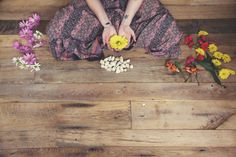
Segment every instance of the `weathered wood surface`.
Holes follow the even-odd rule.
[[[37,148],[60,147],[94,146],[153,146],[160,147],[158,146],[169,147],[177,147],[175,146],[184,147],[236,147],[236,130],[132,130],[128,129],[110,130],[109,129],[103,130],[63,129],[58,130],[36,131],[33,130],[27,131],[12,131],[10,132],[0,131],[0,135],[1,139],[0,148],[2,149]]]
[[[17,52],[12,47],[12,42],[17,39],[16,35],[18,27],[15,21],[0,21],[0,34],[8,34],[0,36],[0,157],[45,157],[92,156],[101,157],[122,157],[131,156],[142,157],[147,156],[176,157],[207,157],[211,156],[218,157],[234,157],[236,153],[236,83],[235,76],[223,82],[228,88],[221,88],[215,84],[207,72],[202,71],[199,79],[202,85],[197,86],[196,82],[187,84],[183,82],[183,78],[178,75],[170,75],[163,65],[165,60],[155,58],[141,49],[137,49],[117,54],[131,59],[134,69],[119,75],[107,72],[99,67],[99,61],[91,62],[85,61],[65,62],[55,61],[52,57],[47,46],[36,51],[39,61],[43,65],[40,72],[31,72],[17,69],[11,62],[11,58],[17,56]],[[235,69],[236,45],[235,15],[236,0],[161,0],[178,19],[179,27],[186,33],[195,33],[200,29],[210,31],[210,38],[219,45],[219,50],[232,56],[234,60],[225,66]],[[31,11],[38,11],[42,13],[44,19],[48,20],[55,12],[59,8],[66,4],[68,0],[55,1],[57,0],[25,1],[23,6],[23,0],[1,0],[0,5],[0,19],[9,20],[18,20],[29,15]],[[192,51],[181,43],[182,53],[180,60],[189,55]],[[45,31],[45,27],[48,21],[43,21],[40,27],[40,31]],[[106,51],[104,55],[112,55],[111,51]],[[203,20],[180,20],[190,18]]]
[[[234,0],[216,1],[202,0],[204,1],[186,0],[179,1],[171,0],[162,0],[161,2],[167,7],[176,19],[209,19],[236,18],[236,3]],[[42,0],[30,1],[26,2],[22,0],[16,0],[10,1],[6,0],[2,0],[0,3],[0,20],[15,20],[27,17],[33,12],[38,12],[41,14],[42,18],[47,20],[53,17],[53,16],[58,9],[64,6],[68,3],[68,0],[64,0],[59,2],[56,0]]]
[[[19,131],[39,130],[58,129],[109,129],[131,129],[131,124],[130,103],[129,101],[99,102],[95,102],[91,101],[87,102],[76,101],[74,102],[70,102],[40,103],[1,103],[0,114],[0,120],[1,131],[12,131],[10,130]]]
[[[236,147],[213,147],[215,148],[209,147],[105,147],[101,146],[97,147],[85,147],[79,146],[81,147],[65,148],[56,148],[34,149],[24,149],[2,150],[0,153],[0,155],[4,157],[45,157],[45,153],[49,157],[84,157],[82,156],[91,157],[147,157],[153,157],[153,156],[157,157],[161,156],[162,157],[174,157],[178,156],[185,157],[207,157],[211,156],[218,157],[235,157],[236,151]]]
[[[138,102],[132,101],[131,105],[132,107],[132,128],[135,129],[203,129],[201,130],[210,129],[236,129],[236,120],[235,122],[236,114],[236,101],[227,101],[225,100],[221,101],[217,101],[211,100],[213,101],[150,101],[146,102],[144,101]]]
[[[1,131],[12,131],[10,130],[19,131],[58,129],[132,129],[157,129],[196,129],[200,130],[217,129],[221,130],[228,129],[236,129],[236,120],[235,122],[236,114],[235,101],[215,101],[217,100],[199,101],[194,100],[192,101],[139,101],[141,102],[132,101],[130,106],[130,101],[114,101],[106,102],[102,101],[98,102],[94,101],[86,102],[76,101],[72,102],[36,103],[0,103],[0,119]],[[131,124],[131,117],[132,119],[132,127]],[[132,117],[131,114],[131,109],[132,111]]]
[[[84,100],[213,100],[236,100],[236,83],[232,83],[226,84],[227,88],[223,88],[219,86],[212,83],[202,83],[200,87],[195,83],[77,83],[75,84],[31,84],[27,85],[17,84],[1,84],[0,93],[0,101],[39,101],[37,102],[43,101]]]

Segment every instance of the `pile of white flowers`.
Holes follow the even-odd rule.
[[[14,57],[12,60],[13,63],[17,65],[16,66],[20,68],[21,69],[27,69],[31,70],[31,72],[35,71],[39,71],[40,70],[40,66],[42,66],[38,63],[32,64],[32,65],[25,62],[23,58],[24,57]]]
[[[130,63],[130,59],[124,60],[122,56],[118,57],[112,56],[110,56],[104,59],[105,60],[100,60],[101,68],[103,68],[107,70],[108,71],[118,73],[126,72],[129,69],[133,69],[133,65],[131,64]]]

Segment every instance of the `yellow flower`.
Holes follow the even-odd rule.
[[[198,36],[207,36],[208,34],[208,32],[204,31],[199,31],[198,34]]]
[[[221,69],[219,72],[219,77],[224,80],[228,78],[230,75],[230,74],[227,69]]]
[[[197,53],[198,54],[205,56],[205,52],[202,48],[198,48],[195,50]]]
[[[125,48],[126,46],[127,48],[128,43],[128,39],[127,39],[123,36],[117,35],[115,35],[111,37],[109,41],[109,43],[111,47],[112,48],[118,51],[119,51]]]
[[[222,64],[220,60],[216,59],[213,59],[212,62],[215,66],[220,66]]]
[[[224,62],[225,63],[229,63],[231,61],[231,57],[227,54],[223,54],[222,58]]]
[[[228,70],[231,75],[235,75],[236,73],[234,70],[228,69]]]
[[[228,69],[224,68],[220,70],[219,73],[219,77],[224,80],[226,79],[231,75],[235,75],[235,71],[230,69]]]
[[[217,51],[218,49],[218,47],[214,44],[210,44],[208,47],[209,51],[212,53]]]
[[[219,52],[214,52],[213,56],[218,59],[222,59],[223,55],[223,53]]]

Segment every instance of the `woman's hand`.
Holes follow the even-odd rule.
[[[115,27],[113,25],[109,25],[109,26],[104,27],[103,34],[102,33],[103,40],[103,44],[106,45],[106,43],[108,47],[110,50],[109,41],[110,37],[114,35],[118,35],[117,34]]]
[[[136,37],[134,32],[130,26],[129,25],[125,25],[121,24],[119,28],[119,30],[118,34],[127,38],[129,43],[130,43],[131,39],[132,37],[133,39],[136,43]]]

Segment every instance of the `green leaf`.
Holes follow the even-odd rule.
[[[200,65],[208,71],[211,72],[211,71],[215,71],[215,69],[213,65],[213,64],[210,63],[206,61],[201,61],[196,63]]]
[[[211,72],[211,74],[213,77],[214,81],[218,84],[222,86],[222,84],[218,76],[215,71],[213,72]]]
[[[217,70],[213,64],[206,61],[201,61],[203,62],[198,62],[199,66],[200,65],[211,74],[213,78],[216,83],[222,86],[222,84],[219,78],[218,77],[217,72],[218,68]]]

